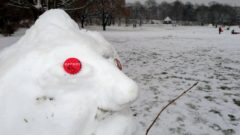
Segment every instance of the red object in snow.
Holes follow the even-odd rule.
[[[117,59],[115,58],[114,60],[117,67],[121,70],[122,70],[122,66],[121,62]]]
[[[66,60],[65,61],[63,65],[64,70],[69,74],[73,75],[76,74],[81,70],[82,66],[80,60],[79,60],[76,58],[69,58]]]

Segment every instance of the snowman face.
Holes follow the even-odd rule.
[[[64,93],[70,92],[83,93],[81,95],[88,94],[94,97],[99,109],[100,108],[106,110],[117,110],[127,105],[136,98],[137,94],[137,87],[135,83],[130,79],[121,71],[121,67],[119,59],[112,49],[113,48],[108,48],[104,50],[101,50],[101,53],[97,52],[93,49],[91,45],[83,45],[76,42],[75,43],[71,42],[71,45],[66,39],[64,42],[62,41],[63,46],[60,47],[60,45],[56,48],[49,52],[45,62],[48,63],[52,63],[48,68],[44,69],[43,73],[37,78],[38,82],[42,88],[50,88],[46,92],[52,95],[56,93],[64,91]],[[66,66],[64,69],[64,63],[70,59],[74,59],[79,61],[80,67],[79,71],[73,74],[66,71]],[[96,40],[94,44],[100,44]],[[96,39],[92,38],[91,40],[93,41]],[[65,44],[69,45],[66,48]],[[103,45],[99,45],[100,47]],[[77,39],[74,40],[78,41]],[[100,50],[100,48],[97,49]]]

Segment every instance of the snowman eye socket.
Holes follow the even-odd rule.
[[[116,58],[115,57],[114,61],[117,67],[121,70],[122,70],[122,65],[120,61]]]
[[[75,58],[71,57],[73,58],[70,58],[66,59],[63,65],[63,67],[66,73],[67,72],[69,74],[74,75],[80,72],[82,68],[82,65],[79,59]]]
[[[110,58],[110,55],[106,54],[105,55],[104,53],[103,58],[108,59]]]

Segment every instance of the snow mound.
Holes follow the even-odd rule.
[[[0,83],[0,110],[1,114],[0,131],[1,135],[75,135],[129,135],[133,134],[135,127],[129,110],[129,106],[136,98],[138,94],[137,85],[116,67],[115,59],[119,59],[117,53],[113,48],[101,35],[96,32],[91,32],[84,30],[79,30],[78,25],[62,10],[56,9],[45,12],[17,43],[7,48],[0,53]],[[72,57],[77,58],[82,63],[82,68],[78,74],[72,75],[64,71],[63,64],[65,60]]]

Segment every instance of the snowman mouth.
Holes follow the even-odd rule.
[[[118,104],[117,107],[118,107],[117,109],[111,108],[107,107],[109,108],[101,107],[98,106],[97,108],[97,111],[95,117],[95,119],[99,121],[109,118],[118,113],[121,113],[125,110],[131,106],[128,105],[130,105],[129,101],[128,103],[122,104]]]
[[[101,108],[98,107],[96,115],[95,114],[95,119],[99,121],[104,120],[109,117],[116,113],[118,111],[108,110]]]

